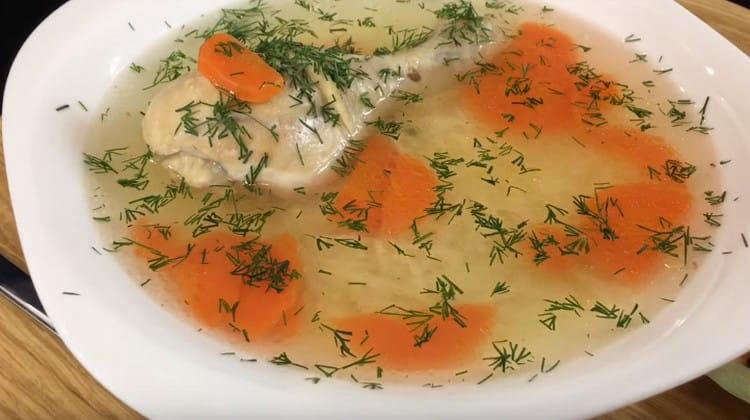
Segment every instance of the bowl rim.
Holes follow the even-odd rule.
[[[33,174],[27,166],[32,139],[25,131],[29,121],[23,110],[36,109],[36,99],[28,97],[26,87],[31,82],[49,75],[50,69],[38,66],[41,56],[52,43],[70,38],[70,25],[86,26],[88,17],[106,14],[114,9],[146,4],[148,0],[102,2],[97,0],[71,0],[52,14],[33,32],[15,58],[6,87],[3,110],[4,148],[10,190],[23,250],[28,260],[29,269],[42,301],[64,342],[86,369],[101,383],[127,404],[147,415],[159,414],[155,400],[147,397],[146,402],[133,387],[133,381],[123,376],[135,373],[114,365],[103,365],[82,336],[92,332],[76,330],[82,325],[73,320],[88,315],[73,311],[60,297],[59,283],[53,279],[59,266],[73,272],[76,264],[56,258],[53,264],[46,263],[45,257],[58,250],[50,248],[35,222],[35,217],[45,210],[38,196],[28,193]],[[625,359],[633,364],[626,369],[619,367],[617,372],[603,372],[580,378],[572,389],[563,389],[557,383],[543,384],[536,387],[537,396],[547,396],[545,407],[538,407],[536,401],[526,400],[503,406],[494,400],[491,392],[477,392],[463,396],[460,404],[453,403],[439,391],[433,394],[417,393],[410,402],[399,395],[387,393],[381,398],[371,398],[361,392],[350,392],[332,387],[300,397],[292,404],[282,398],[277,388],[255,387],[260,412],[270,413],[273,406],[282,406],[287,413],[303,414],[320,407],[316,397],[340,395],[351,399],[348,405],[327,410],[332,416],[343,417],[355,410],[368,409],[378,417],[387,413],[424,416],[438,412],[447,415],[485,415],[489,413],[525,413],[534,418],[548,416],[578,417],[595,415],[680,384],[740,355],[750,347],[750,334],[741,335],[735,337],[719,337],[714,344],[722,348],[708,351],[689,366],[670,361],[675,355],[653,348],[650,361]],[[643,14],[644,19],[658,19],[659,13],[683,25],[685,42],[694,44],[696,49],[703,51],[705,62],[718,62],[726,77],[735,77],[737,81],[750,72],[750,59],[716,32],[676,3],[665,0],[650,2],[643,0],[639,4],[646,10],[658,12],[656,18]],[[188,379],[190,375],[176,375],[172,378],[154,378],[143,371],[136,372],[143,378],[154,379],[156,390],[165,391],[164,384],[178,385]],[[186,396],[195,395],[196,386],[164,406],[174,410]],[[164,3],[195,8],[200,7],[200,0],[185,1],[169,0]],[[607,391],[606,384],[634,385],[613,396]],[[596,0],[582,0],[576,3],[583,7],[596,7]],[[164,368],[167,373],[185,364],[185,359]],[[569,405],[584,392],[590,397],[575,406]],[[655,370],[666,368],[673,369],[670,375],[654,375]],[[750,95],[750,87],[738,86],[738,92]],[[750,308],[739,308],[738,313],[750,316]],[[547,2],[565,9],[563,0]],[[608,3],[600,6],[620,10],[616,4]],[[123,327],[123,331],[139,338],[136,332]],[[690,341],[685,337],[685,343],[699,346],[699,340]],[[730,99],[728,106],[744,109]],[[219,6],[204,4],[203,8],[213,10]],[[154,368],[151,364],[141,369]]]

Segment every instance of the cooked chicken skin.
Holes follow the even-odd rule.
[[[229,97],[198,73],[188,74],[168,84],[153,98],[143,121],[143,137],[161,163],[182,176],[189,185],[199,187],[230,182],[252,181],[280,193],[302,187],[313,187],[325,184],[335,175],[333,167],[351,141],[366,138],[373,128],[367,123],[387,114],[396,103],[390,96],[399,89],[421,92],[428,83],[437,83],[438,74],[449,78],[462,67],[471,66],[479,53],[492,44],[462,46],[442,45],[437,37],[413,49],[386,56],[364,57],[356,56],[352,63],[368,76],[356,79],[348,89],[341,90],[323,76],[310,70],[309,75],[317,85],[314,101],[319,109],[328,103],[340,117],[338,124],[327,123],[319,111],[316,116],[309,113],[309,104],[301,104],[294,97],[298,93],[289,87],[268,102],[253,105],[249,114],[233,113],[234,120],[247,132],[246,146],[250,153],[243,156],[240,146],[231,135],[217,136],[202,126],[189,133],[183,120],[188,105],[195,121],[204,121],[213,115],[212,105]],[[379,76],[378,72],[386,67],[398,73],[385,78]]]

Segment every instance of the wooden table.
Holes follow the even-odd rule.
[[[70,354],[58,337],[39,324],[4,297],[0,295],[0,418],[93,418],[97,417],[140,418],[138,414],[119,401],[93,379]],[[720,418],[733,419],[750,418],[750,406],[722,390],[707,377],[701,377],[689,383],[639,403],[624,408],[602,417],[608,419],[682,418]],[[721,33],[746,53],[750,54],[750,11],[723,0],[678,0],[685,6]],[[2,152],[0,149],[0,253],[19,267],[26,270],[13,219],[7,189]]]

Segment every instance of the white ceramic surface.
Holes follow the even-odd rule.
[[[748,232],[747,214],[750,201],[750,100],[750,59],[702,22],[670,0],[549,0],[544,3],[598,23],[621,39],[634,32],[644,39],[638,47],[650,56],[664,55],[666,64],[676,69],[669,75],[693,97],[711,96],[711,124],[717,128],[713,134],[720,158],[734,160],[726,169],[728,192],[742,198],[727,209],[722,230],[716,239],[717,250],[735,250],[733,255],[714,255],[674,303],[645,326],[587,360],[563,364],[553,373],[526,384],[526,379],[491,382],[484,385],[438,389],[388,387],[377,393],[342,382],[324,381],[314,387],[297,373],[263,363],[240,363],[237,356],[219,356],[227,348],[200,335],[184,323],[166,314],[129,279],[113,257],[95,255],[90,247],[99,242],[99,233],[91,221],[81,161],[86,126],[99,116],[93,111],[114,78],[166,31],[165,18],[175,27],[229,2],[225,0],[72,0],[51,16],[31,36],[14,63],[6,89],[3,116],[4,147],[13,205],[28,265],[44,305],[66,344],[86,368],[119,398],[146,416],[160,418],[297,416],[335,418],[379,417],[549,418],[590,416],[630,403],[689,380],[749,350],[750,251],[742,246],[739,232]],[[55,112],[55,106],[81,99],[93,112]],[[62,295],[63,290],[77,292],[80,296]]]

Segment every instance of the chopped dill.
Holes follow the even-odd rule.
[[[315,135],[321,145],[322,144],[324,143],[322,138],[317,128],[309,124],[309,123],[302,119],[298,119],[298,120],[304,127]]]
[[[375,106],[372,102],[367,93],[362,93],[359,98],[360,102],[366,107],[370,109],[374,109],[376,107]]]
[[[712,251],[713,247],[710,235],[704,236],[692,236],[689,226],[674,226],[668,224],[657,229],[650,228],[640,225],[637,226],[650,234],[643,246],[638,251],[639,254],[647,251],[655,251],[663,253],[673,257],[678,257],[681,250],[684,264],[687,265],[689,251],[706,252]]]
[[[238,99],[234,95],[221,91],[217,102],[209,103],[192,101],[175,111],[180,114],[180,122],[176,129],[175,133],[181,129],[186,133],[196,136],[201,134],[208,138],[209,145],[213,146],[214,142],[230,137],[236,143],[238,150],[238,158],[244,162],[248,161],[254,153],[248,148],[247,144],[251,137],[245,126],[238,121],[238,117],[245,117],[258,124],[268,132],[277,141],[279,136],[274,126],[270,127],[263,124],[252,116],[252,111],[249,104]],[[210,108],[210,114],[202,121],[197,117],[198,107],[206,107]],[[202,134],[198,129],[203,129]]]
[[[389,241],[389,244],[395,249],[398,254],[398,255],[403,256],[410,257],[414,257],[414,255],[409,254],[401,248],[401,247],[394,243]]]
[[[602,235],[605,240],[615,240],[619,237],[612,227],[609,220],[610,216],[610,211],[614,211],[621,216],[624,216],[617,200],[612,197],[607,197],[603,201],[600,195],[600,191],[610,188],[612,185],[606,184],[595,184],[593,197],[585,195],[578,195],[573,198],[573,203],[576,208],[578,214],[586,217],[597,226]]]
[[[509,227],[504,225],[504,221],[493,215],[486,215],[487,207],[480,203],[476,202],[471,207],[470,212],[474,219],[477,231],[485,238],[491,238],[493,243],[490,252],[490,266],[497,260],[502,264],[509,255],[515,258],[523,254],[517,247],[526,237],[526,233],[525,228],[528,221],[519,222],[515,227],[511,226]]]
[[[178,50],[173,52],[168,56],[161,60],[153,80],[152,84],[143,89],[149,89],[163,83],[167,83],[175,80],[185,73],[189,73],[196,62],[194,58],[188,56],[183,52]]]
[[[376,121],[365,122],[370,126],[374,126],[380,133],[395,140],[399,140],[401,129],[404,124],[403,122],[395,121],[389,121],[383,120],[380,116]]]
[[[543,356],[540,369],[541,374],[542,373],[548,373],[555,369],[559,364],[560,360],[557,361],[546,369],[545,368],[546,359]]]
[[[545,299],[544,301],[550,305],[548,307],[543,313],[539,314],[539,322],[552,331],[556,331],[556,323],[559,312],[572,312],[579,317],[581,316],[579,311],[584,311],[584,309],[578,300],[572,295],[570,295],[563,300],[565,301],[560,301]]]
[[[419,293],[424,294],[433,294],[438,295],[439,301],[429,308],[431,313],[441,316],[443,320],[451,318],[458,325],[463,328],[467,326],[465,317],[450,303],[455,300],[457,294],[463,294],[463,290],[444,274],[436,278],[434,289],[424,289]]]
[[[289,260],[280,260],[274,257],[271,251],[271,245],[262,244],[254,239],[233,247],[225,255],[233,267],[231,274],[239,277],[247,286],[257,286],[260,282],[266,289],[266,293],[273,292],[282,293],[292,281],[298,280],[301,276],[299,272],[292,268]]]
[[[363,388],[367,389],[376,390],[381,390],[385,388],[382,385],[382,384],[375,382],[364,382],[363,384],[362,382]]]
[[[351,139],[344,148],[339,157],[336,158],[335,162],[331,167],[332,170],[342,177],[348,174],[353,168],[355,164],[359,161],[358,156],[364,149],[364,143],[359,140]]]
[[[624,41],[627,43],[629,43],[641,41],[641,38],[635,35],[635,34],[631,34],[627,36]]]
[[[377,312],[379,314],[399,317],[405,321],[411,332],[422,330],[420,334],[414,336],[415,343],[414,347],[420,347],[432,338],[435,332],[436,327],[431,328],[430,323],[433,319],[435,315],[434,313],[408,309],[395,305],[391,305]]]
[[[287,365],[298,367],[303,369],[308,370],[308,367],[294,362],[287,356],[286,352],[283,352],[273,358],[269,361],[273,364],[282,366]]]
[[[360,27],[374,27],[376,26],[371,16],[369,16],[362,19],[357,19],[357,25]]]
[[[484,17],[479,14],[470,1],[464,0],[460,0],[456,2],[446,3],[439,9],[434,12],[436,17],[445,22],[445,27],[441,29],[440,35],[447,40],[442,44],[451,44],[456,46],[460,46],[466,44],[479,44],[491,41],[492,37],[492,32],[490,28],[484,24]]]
[[[433,32],[430,28],[423,27],[421,28],[410,28],[397,31],[391,31],[391,45],[387,47],[379,47],[374,50],[373,54],[377,56],[393,54],[403,50],[411,49],[423,44],[429,40]]]
[[[378,71],[378,75],[379,79],[386,83],[388,82],[388,79],[392,77],[396,79],[403,77],[400,65],[396,70],[392,69],[388,67],[383,68]]]
[[[356,357],[354,353],[350,349],[349,345],[352,336],[352,332],[333,328],[325,324],[321,324],[321,328],[322,327],[329,331],[333,334],[334,343],[339,350],[341,356],[345,356]]]
[[[630,312],[626,312],[624,309],[618,308],[615,304],[609,307],[597,301],[595,305],[589,310],[595,313],[597,318],[608,319],[615,319],[617,328],[628,328],[628,327],[633,319],[634,314],[637,312],[639,305],[635,304],[633,308]],[[643,323],[647,323],[648,321],[641,313],[640,315]]]
[[[145,69],[143,66],[139,65],[138,66],[135,62],[131,62],[130,66],[129,64],[129,68],[132,72],[137,73],[141,73],[146,70]]]
[[[704,192],[705,200],[709,205],[715,206],[720,205],[724,203],[726,198],[727,192],[725,191],[720,194],[716,194],[710,190]]]
[[[490,379],[494,374],[495,373],[491,373],[485,377],[478,382],[477,381],[477,385],[480,385],[484,383]]]
[[[113,168],[110,163],[112,160],[108,161],[104,158],[100,158],[84,152],[84,163],[92,173],[99,174],[113,173],[117,174],[119,172]]]
[[[327,192],[322,194],[321,199],[322,204],[319,206],[322,215],[326,216],[335,215],[341,215],[340,211],[336,208],[335,201],[338,196],[339,192]]]
[[[499,369],[504,373],[514,370],[517,367],[533,362],[533,356],[531,352],[524,347],[520,347],[519,345],[509,341],[504,340],[499,342],[493,342],[492,345],[497,354],[493,356],[483,358],[483,360],[489,361],[489,367],[491,367],[493,371]],[[499,346],[499,344],[503,344],[503,346]]]
[[[391,94],[391,97],[399,101],[403,102],[404,105],[407,105],[415,103],[419,103],[423,101],[424,97],[420,94],[414,93],[407,91],[398,89]]]
[[[492,297],[493,296],[506,294],[510,292],[510,289],[506,282],[498,282],[493,289],[490,296]]]
[[[704,222],[710,226],[715,227],[720,227],[721,223],[720,218],[724,215],[722,214],[716,214],[709,212],[705,212],[707,213],[703,213],[704,218]]]
[[[480,93],[480,83],[485,75],[498,75],[503,74],[503,70],[495,64],[482,61],[475,61],[476,68],[475,68],[464,73],[455,75],[457,81],[468,84],[473,87],[477,93]],[[448,65],[451,62],[445,59],[444,64]]]

